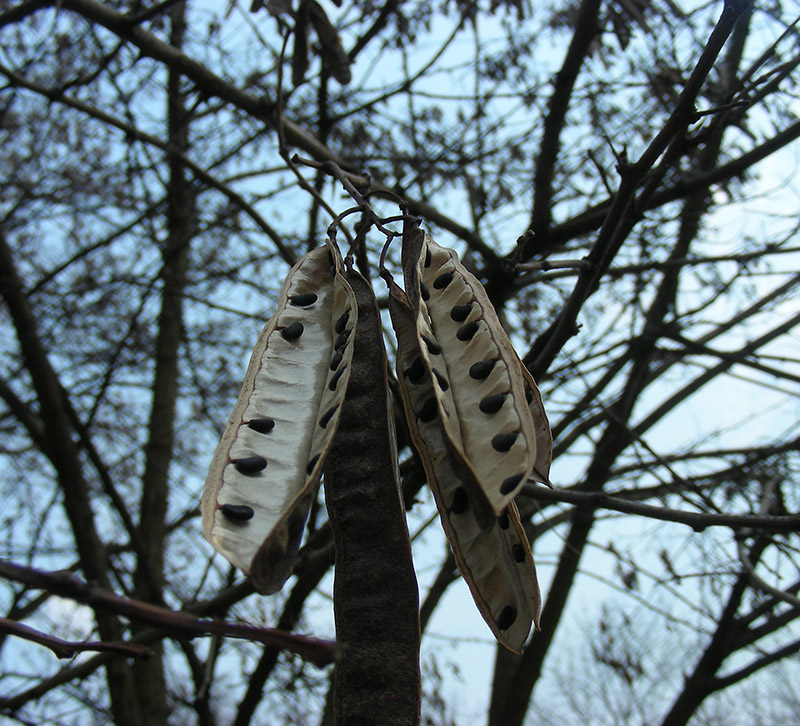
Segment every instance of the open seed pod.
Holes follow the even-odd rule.
[[[414,315],[403,291],[391,282],[389,308],[398,343],[397,358],[397,376],[412,440],[422,460],[429,484],[434,494],[444,530],[452,548],[458,568],[468,585],[479,610],[498,641],[514,652],[520,652],[534,622],[538,629],[541,602],[534,561],[515,505],[512,501],[503,512],[486,526],[477,518],[472,495],[452,466],[453,456],[446,442],[435,402],[434,379],[420,361],[420,352]]]
[[[353,292],[343,275],[341,258],[337,248],[332,243],[308,253],[290,271],[279,293],[278,310],[260,333],[248,367],[242,390],[214,455],[202,499],[203,528],[208,541],[233,564],[250,575],[257,590],[266,594],[279,590],[292,571],[308,512],[317,489],[324,461],[333,440],[348,383],[357,313]]]
[[[513,348],[482,285],[460,262],[455,252],[436,244],[430,237],[417,230],[404,235],[404,270],[408,299],[414,314],[421,363],[435,382],[431,406],[436,406],[455,471],[465,483],[477,482],[495,516],[504,511],[528,477],[532,476],[537,460],[537,436],[530,408],[532,402],[541,402],[536,387]],[[471,491],[480,523],[487,524],[477,492]],[[545,441],[550,437],[549,430],[538,437]],[[542,408],[539,423],[546,423]],[[536,475],[546,480],[546,472]]]

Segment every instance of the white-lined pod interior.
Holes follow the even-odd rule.
[[[520,653],[533,623],[538,624],[541,602],[534,561],[513,501],[489,526],[484,526],[476,516],[471,490],[455,472],[442,427],[437,419],[436,408],[430,404],[435,395],[433,379],[420,363],[420,352],[413,315],[402,291],[395,287],[390,292],[389,307],[398,342],[397,359],[397,376],[411,436],[423,462],[429,484],[434,494],[444,530],[453,550],[458,568],[468,585],[479,610],[498,641],[511,650]]]
[[[337,249],[330,245],[308,253],[293,267],[280,290],[278,309],[260,334],[248,367],[241,393],[213,458],[202,501],[203,525],[207,539],[233,564],[252,577],[255,587],[262,593],[276,592],[290,575],[309,508],[338,423],[339,413],[348,383],[357,313],[352,291],[341,273],[341,260]]]
[[[434,382],[434,395],[448,444],[459,462],[471,470],[497,516],[504,510],[532,472],[537,453],[537,441],[529,405],[535,395],[520,370],[521,364],[480,282],[463,267],[454,251],[438,245],[426,235],[417,263],[406,267],[407,287],[415,286],[419,291],[416,323],[421,361],[430,372]]]

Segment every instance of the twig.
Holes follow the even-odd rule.
[[[123,642],[69,641],[49,635],[11,619],[0,618],[0,630],[23,639],[43,645],[51,649],[58,658],[70,658],[79,652],[91,651],[104,652],[115,652],[127,657],[141,658],[150,656],[152,652],[147,646]]]
[[[17,565],[0,559],[0,576],[89,605],[96,609],[124,616],[134,620],[165,628],[175,637],[186,637],[191,638],[202,635],[218,635],[249,640],[292,652],[319,667],[324,667],[335,660],[335,644],[329,641],[300,635],[291,634],[283,631],[214,619],[202,619],[189,614],[137,600],[121,597],[104,589],[89,585],[67,572],[45,572]]]
[[[748,527],[764,531],[787,532],[797,531],[800,526],[800,514],[792,515],[770,515],[752,514],[740,515],[717,513],[690,512],[655,506],[614,497],[600,492],[584,492],[559,489],[549,489],[531,484],[525,484],[520,495],[534,500],[572,504],[579,508],[596,509],[604,509],[687,525],[699,532],[709,527],[722,526],[734,529]]]

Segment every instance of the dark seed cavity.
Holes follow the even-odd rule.
[[[498,524],[501,529],[506,530],[509,528],[510,524],[508,513],[505,509],[498,517]]]
[[[451,311],[450,314],[451,319],[456,322],[463,322],[467,318],[470,313],[472,308],[472,304],[468,303],[454,306]]]
[[[431,262],[431,252],[429,248],[426,251],[425,256],[424,267],[427,268],[430,266]]]
[[[334,343],[334,350],[338,351],[346,345],[348,339],[350,334],[350,330],[345,330],[337,337]]]
[[[311,305],[317,301],[317,295],[313,293],[306,293],[298,295],[292,296],[291,295],[290,300],[291,304],[297,306],[301,307],[305,307]]]
[[[343,358],[344,350],[340,349],[341,350],[336,351],[334,355],[331,360],[330,366],[329,367],[331,371],[336,371]]]
[[[521,544],[514,544],[511,549],[512,556],[514,560],[518,563],[524,562],[526,558],[525,549]]]
[[[525,389],[525,395],[526,401],[529,405],[533,400],[534,396],[533,391],[531,388],[527,387]]]
[[[466,489],[460,486],[454,492],[453,499],[450,508],[451,513],[458,514],[465,513],[469,508],[469,498]]]
[[[430,354],[435,355],[441,354],[442,350],[441,346],[435,341],[431,339],[424,335],[422,338]]]
[[[311,474],[318,461],[320,457],[320,454],[316,454],[307,464],[306,471],[307,475]]]
[[[349,320],[349,311],[345,311],[335,322],[335,332],[339,334],[343,333]]]
[[[467,341],[472,339],[478,330],[479,325],[478,321],[471,321],[460,327],[456,333],[456,337],[461,341]]]
[[[281,334],[286,341],[296,340],[301,336],[304,330],[303,324],[299,322],[295,322],[281,329]]]
[[[246,505],[224,504],[219,507],[222,514],[227,518],[233,521],[240,522],[246,522],[253,518],[255,512],[253,508]]]
[[[484,413],[489,414],[493,414],[500,410],[506,398],[507,394],[503,393],[499,393],[484,397],[479,404],[479,409]]]
[[[247,422],[247,426],[253,430],[264,434],[269,433],[275,427],[275,422],[272,418],[263,418],[253,419]]]
[[[238,472],[245,474],[255,474],[266,468],[267,464],[267,460],[261,456],[255,455],[253,456],[231,460]]]
[[[500,614],[496,620],[496,624],[499,630],[507,630],[514,623],[517,614],[515,608],[509,605],[504,607]]]
[[[447,391],[449,388],[449,384],[446,378],[437,370],[433,369],[434,375],[442,391]]]
[[[494,449],[500,452],[507,452],[512,447],[518,436],[519,432],[504,432],[493,437],[491,443]]]
[[[425,372],[425,367],[421,357],[416,357],[407,372],[407,375],[410,383],[415,384],[420,382],[424,376]]]
[[[330,381],[328,385],[329,390],[333,391],[336,389],[338,382],[344,373],[344,371],[347,369],[343,368],[338,371],[332,376]]]
[[[319,424],[322,428],[326,428],[332,417],[338,408],[339,403],[328,409],[319,420]]]
[[[418,418],[421,422],[426,423],[435,419],[438,414],[438,405],[435,397],[430,397],[423,405],[418,414]]]
[[[443,289],[448,286],[453,279],[453,272],[445,272],[440,275],[434,280],[433,285],[434,288],[439,290]]]
[[[501,483],[500,488],[500,494],[507,495],[513,491],[519,484],[523,478],[523,474],[517,474],[507,478]]]
[[[430,292],[425,283],[420,282],[420,293],[423,301],[428,301],[430,297]]]
[[[493,369],[497,361],[495,360],[483,360],[472,365],[469,370],[470,377],[476,380],[486,379]]]

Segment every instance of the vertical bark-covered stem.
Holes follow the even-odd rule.
[[[37,331],[36,317],[24,290],[24,284],[17,272],[13,254],[0,232],[0,294],[6,305],[16,332],[24,365],[35,390],[41,416],[43,433],[41,445],[56,474],[57,486],[61,489],[66,515],[73,533],[81,567],[86,578],[110,590],[105,549],[97,531],[91,504],[90,488],[83,471],[79,452],[74,440],[64,392]],[[116,659],[106,666],[112,712],[117,726],[137,726],[141,724],[130,669],[124,661]],[[99,634],[103,640],[121,640],[122,629],[116,617],[97,611],[96,616]]]
[[[347,273],[358,302],[358,317],[351,377],[336,436],[325,470],[325,493],[336,549],[334,600],[337,640],[343,652],[336,666],[334,704],[336,725],[412,726],[419,722],[420,693],[418,592],[397,472],[385,356],[378,308],[371,286],[354,270]]]
[[[161,310],[158,319],[152,401],[148,427],[149,437],[146,447],[139,522],[143,551],[135,573],[135,593],[141,599],[158,604],[162,599],[164,556],[170,463],[173,457],[174,419],[178,391],[179,365],[179,349],[182,337],[182,303],[194,216],[193,197],[185,169],[178,156],[170,156],[168,160],[167,217],[166,221],[167,233],[163,253]],[[166,724],[168,715],[163,660],[159,656],[134,664],[141,710],[149,726]],[[167,80],[167,134],[170,147],[181,154],[188,146],[189,122],[181,88],[182,76],[179,71],[170,68]],[[176,49],[182,46],[185,29],[186,2],[179,2],[170,8],[171,33],[170,42]]]

